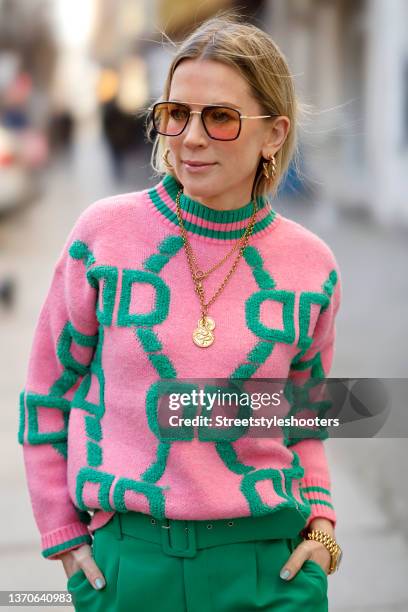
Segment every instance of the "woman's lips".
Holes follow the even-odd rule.
[[[187,161],[183,161],[182,163],[189,172],[191,172],[195,173],[204,171],[215,165],[215,163],[197,162]]]

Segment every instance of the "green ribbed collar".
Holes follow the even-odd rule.
[[[183,194],[180,198],[180,206],[182,210],[195,216],[195,221],[184,220],[185,230],[204,236],[220,239],[237,239],[244,234],[245,228],[234,229],[233,224],[251,217],[253,210],[252,201],[237,209],[232,210],[220,211],[211,208]],[[170,221],[178,226],[178,220],[175,211],[176,196],[181,185],[171,174],[166,174],[159,185],[148,190],[148,194],[155,208]],[[257,233],[270,225],[274,221],[276,214],[265,197],[257,197],[258,211],[262,210],[267,206],[268,210],[266,214],[262,212],[262,217],[254,226],[253,234]],[[208,226],[212,224],[218,224],[216,229]],[[162,196],[163,188],[168,197]],[[171,201],[172,207],[169,203],[166,199]]]
[[[217,223],[232,223],[250,218],[253,212],[253,206],[252,201],[237,209],[221,211],[210,208],[201,203],[190,198],[183,193],[180,198],[180,205],[181,209],[205,220]],[[178,191],[182,186],[172,175],[165,175],[163,182],[165,188],[175,203]],[[266,198],[257,198],[258,209],[265,207]]]

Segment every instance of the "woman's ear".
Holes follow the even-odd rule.
[[[270,121],[271,123],[265,134],[264,145],[262,149],[262,156],[267,159],[271,154],[275,154],[283,145],[286,139],[290,129],[290,119],[285,116],[279,116]]]

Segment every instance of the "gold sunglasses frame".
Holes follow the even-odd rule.
[[[279,114],[259,115],[242,115],[239,110],[225,104],[214,104],[202,105],[198,103],[191,103],[187,104],[185,103],[168,100],[166,101],[161,101],[156,103],[147,110],[153,113],[156,106],[160,104],[178,104],[188,109],[189,113],[189,116],[182,130],[177,134],[163,134],[157,130],[153,120],[154,129],[161,135],[172,137],[181,135],[186,128],[193,114],[200,115],[203,126],[208,137],[215,140],[229,142],[237,139],[241,133],[242,125],[241,119],[261,119],[281,116]],[[234,111],[238,114],[240,120],[238,134],[233,138],[225,139],[215,138],[209,133],[204,121],[202,114],[207,108],[223,108]],[[194,105],[204,106],[200,111],[194,111],[189,108]]]

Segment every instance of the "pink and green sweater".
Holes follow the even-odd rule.
[[[212,378],[239,379],[262,378],[288,379],[296,385],[329,373],[333,357],[335,318],[341,299],[339,267],[331,250],[320,237],[274,210],[267,199],[259,198],[259,211],[253,233],[236,270],[209,311],[217,323],[214,344],[204,349],[193,344],[192,334],[200,316],[199,301],[195,293],[177,221],[175,199],[180,184],[168,174],[153,188],[106,198],[91,204],[78,218],[55,265],[52,280],[35,329],[24,388],[20,395],[20,421],[18,439],[22,445],[27,479],[35,519],[41,535],[43,556],[51,559],[92,539],[92,532],[106,523],[115,512],[139,511],[160,518],[197,520],[277,514],[284,508],[295,524],[306,527],[315,517],[324,517],[337,524],[323,439],[316,437],[294,440],[287,437],[243,437],[229,443],[198,439],[163,441],[157,434],[157,385],[161,379]],[[252,212],[251,202],[235,210],[216,211],[183,195],[181,199],[182,216],[200,267],[205,270],[220,260],[244,231]],[[206,297],[212,295],[230,268],[232,257],[205,280]]]

